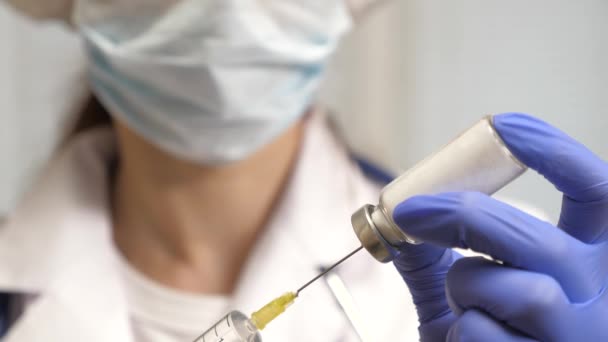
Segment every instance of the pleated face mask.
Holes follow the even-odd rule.
[[[62,19],[82,30],[90,60],[90,73],[94,91],[111,113],[149,141],[177,156],[204,164],[221,164],[246,158],[281,133],[305,112],[313,98],[327,60],[340,39],[351,27],[351,18],[361,18],[382,0],[48,0],[5,0],[26,14],[41,19]]]
[[[48,0],[44,1],[36,0],[3,0],[12,5],[17,9],[26,14],[32,17],[42,19],[62,19],[67,22],[70,22],[73,7],[75,0]],[[387,0],[345,0],[354,18],[359,18],[366,15],[372,8],[386,1]],[[114,1],[104,1],[103,3],[110,5],[118,2]],[[135,3],[135,5],[141,5],[141,3],[139,4]]]
[[[150,142],[178,157],[202,164],[223,164],[244,159],[274,139],[297,121],[309,107],[321,80],[326,62],[341,38],[351,28],[351,18],[348,8],[343,0],[92,0],[78,0],[74,3],[73,22],[83,35],[90,62],[90,77],[94,92],[112,115]]]

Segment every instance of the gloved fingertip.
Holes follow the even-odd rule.
[[[436,203],[435,198],[437,196],[427,195],[416,195],[402,202],[396,206],[393,212],[393,219],[396,224],[402,228],[409,226],[415,221],[420,218],[427,217],[435,212],[436,208],[435,207]]]
[[[536,153],[536,149],[530,148],[533,146],[543,146],[543,140],[545,140],[547,135],[554,135],[557,130],[545,122],[533,116],[523,113],[504,113],[493,116],[493,124],[498,134],[512,153],[525,164],[534,169],[538,168],[537,163],[538,157]],[[526,145],[522,147],[522,142]]]
[[[608,165],[585,146],[562,131],[539,119],[526,114],[516,113],[507,113],[493,116],[493,124],[497,132],[511,153],[524,164],[540,173],[566,195],[580,202],[588,202],[606,199],[608,179]]]
[[[497,216],[496,212],[503,213],[511,208],[504,208],[497,201],[482,193],[476,192],[447,192],[434,195],[415,196],[398,205],[393,212],[393,220],[402,231],[411,238],[417,241],[430,243],[443,247],[450,247],[471,248],[476,245],[480,249],[489,234],[495,234],[489,231],[488,224],[494,224]]]
[[[445,213],[455,209],[462,201],[462,194],[455,192],[449,192],[433,195],[420,195],[414,196],[404,201],[395,207],[393,214],[393,221],[400,227],[402,231],[415,237],[417,233],[426,231],[431,219]]]
[[[503,113],[497,114],[493,116],[494,124],[500,123],[504,124],[508,124],[511,122],[524,121],[529,120],[540,121],[540,120],[530,114],[518,112],[507,112]]]

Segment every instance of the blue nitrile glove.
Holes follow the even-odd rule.
[[[481,258],[464,258],[455,263],[448,273],[446,291],[451,312],[444,306],[445,298],[439,295],[440,280],[444,278],[448,262],[434,262],[432,257],[427,258],[427,274],[434,273],[437,280],[421,286],[412,292],[414,296],[433,292],[433,296],[420,297],[417,301],[419,313],[429,310],[441,320],[452,321],[454,313],[458,316],[447,334],[441,336],[446,330],[442,323],[439,331],[433,335],[421,328],[422,340],[436,341],[608,341],[608,295],[605,290],[608,283],[608,165],[583,146],[558,130],[535,118],[520,114],[504,114],[494,118],[495,127],[507,146],[520,160],[552,182],[564,195],[561,215],[558,228],[487,196],[477,193],[448,193],[431,196],[416,196],[399,205],[394,212],[394,219],[407,234],[440,248],[456,247],[469,248],[503,261],[504,265]],[[408,263],[407,254],[395,263],[411,288],[411,274],[399,266]],[[433,247],[416,247],[410,249],[423,248],[431,252]],[[433,320],[422,323],[428,326],[434,324]],[[441,303],[442,307],[432,308],[435,303]]]
[[[453,263],[461,257],[459,254],[449,249],[428,244],[407,245],[394,260],[394,264],[406,283],[409,289],[418,314],[419,324],[419,332],[422,342],[444,341],[448,330],[456,318],[449,307],[445,294],[445,284],[447,274]]]

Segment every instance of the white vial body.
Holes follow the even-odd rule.
[[[398,204],[415,195],[457,191],[473,191],[492,194],[519,176],[527,169],[508,149],[493,127],[492,117],[488,116],[478,122],[440,150],[420,162],[383,188],[380,195],[379,202],[376,206],[365,206],[353,215],[353,226],[364,247],[378,260],[384,262],[390,261],[398,252],[396,248],[406,243],[417,243],[414,239],[404,234],[393,221],[393,211]]]

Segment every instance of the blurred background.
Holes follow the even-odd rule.
[[[357,29],[345,41],[333,60],[321,100],[332,108],[344,134],[358,153],[395,172],[405,169],[445,143],[486,114],[513,111],[532,113],[563,129],[606,159],[608,152],[608,2],[600,0],[563,1],[559,0],[514,1],[480,0],[456,1],[421,0],[391,0],[359,23]],[[22,193],[61,137],[60,127],[70,126],[75,105],[66,94],[80,95],[87,91],[83,70],[83,59],[78,40],[67,28],[57,24],[37,24],[21,18],[0,3],[0,114],[3,120],[0,126],[0,216],[10,212],[18,195]],[[546,212],[555,220],[559,211],[560,196],[555,189],[534,173],[530,172],[503,191],[503,195],[524,200]]]

